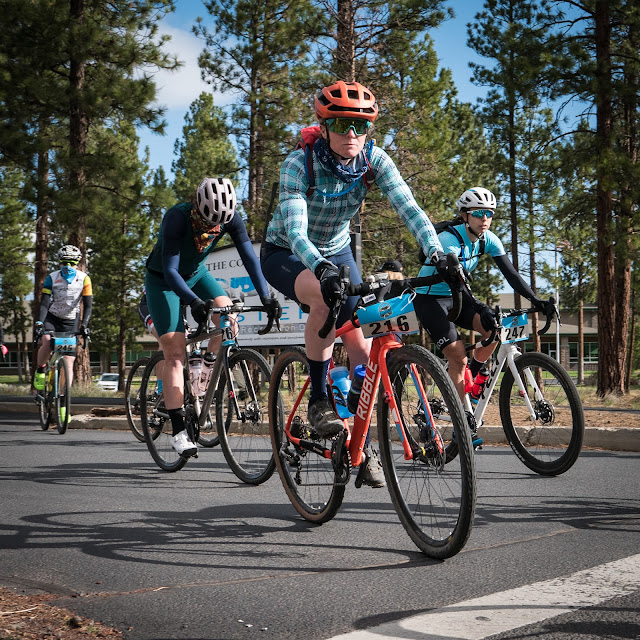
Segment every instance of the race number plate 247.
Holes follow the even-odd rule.
[[[501,341],[503,344],[516,342],[525,340],[529,338],[528,323],[528,318],[526,312],[517,316],[507,317],[502,319],[502,327],[500,337]]]

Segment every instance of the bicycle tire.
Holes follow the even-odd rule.
[[[146,356],[137,360],[132,366],[127,377],[125,388],[125,402],[127,422],[131,431],[136,439],[141,442],[145,442],[144,432],[143,434],[140,415],[141,409],[141,402],[140,391],[141,383],[136,383],[136,379],[140,372],[144,373],[144,369],[151,358]]]
[[[308,378],[309,368],[305,350],[298,347],[290,347],[281,354],[274,365],[269,392],[269,428],[276,468],[286,493],[293,506],[300,515],[308,521],[320,524],[328,521],[334,517],[343,501],[345,485],[336,483],[334,470],[331,461],[315,453],[293,445],[288,439],[285,432],[285,421],[290,418],[297,432],[310,437],[306,414],[307,410],[309,389],[307,388],[297,408],[293,407],[302,386]]]
[[[48,431],[51,421],[52,395],[49,386],[50,371],[47,368],[45,375],[45,385],[43,391],[38,391],[38,395],[36,397],[36,401],[38,405],[38,410],[40,426],[43,431]]]
[[[388,372],[399,414],[395,417],[383,392],[378,395],[378,433],[382,463],[391,499],[402,524],[412,540],[421,551],[432,558],[445,559],[457,554],[465,545],[472,531],[476,500],[476,485],[475,466],[471,440],[460,398],[448,375],[435,356],[419,345],[407,345],[393,352],[388,359]],[[439,401],[446,405],[448,420],[440,421],[434,416],[431,430],[423,403],[430,403],[437,395]],[[454,461],[445,465],[445,441],[441,433],[451,430],[452,425],[458,433],[456,438],[458,454]],[[413,459],[406,461],[401,439],[406,439],[416,455]],[[425,401],[419,401],[423,393],[422,389],[429,394]]]
[[[546,354],[531,352],[518,356],[515,360],[516,367],[536,412],[536,419],[534,424],[510,369],[506,370],[501,383],[499,399],[500,413],[504,432],[513,451],[528,468],[541,475],[552,476],[564,473],[574,465],[581,452],[584,435],[584,412],[578,392],[568,373],[558,362]],[[533,394],[534,390],[522,375],[526,370],[530,370],[544,394],[544,399],[536,399]],[[550,384],[543,384],[546,379]]]
[[[145,368],[140,388],[141,400],[141,422],[146,444],[153,459],[162,470],[168,472],[175,472],[183,468],[188,459],[183,457],[174,450],[171,444],[172,426],[164,405],[163,394],[158,392],[158,381],[157,364],[165,359],[162,352],[158,352],[151,357]]]
[[[60,357],[56,362],[57,378],[57,388],[54,394],[55,420],[57,427],[58,433],[62,435],[66,432],[71,417],[70,413],[71,395],[70,389],[68,365],[64,357]],[[60,383],[64,377],[64,384]],[[61,414],[64,409],[64,416]]]
[[[201,426],[198,437],[198,444],[205,448],[212,448],[217,446],[220,442],[217,430],[217,425],[212,412],[210,408],[205,425]],[[196,412],[200,413],[199,404]]]
[[[223,369],[216,390],[216,420],[220,444],[228,464],[235,475],[245,483],[255,485],[261,484],[271,477],[275,469],[274,457],[269,436],[268,415],[268,390],[270,385],[271,367],[262,355],[252,349],[239,349],[232,352],[228,360],[229,370]]]

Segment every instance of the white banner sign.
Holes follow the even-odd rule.
[[[297,304],[269,286],[270,291],[275,293],[283,308],[283,313],[280,323],[282,329],[278,332],[274,325],[272,331],[262,336],[257,333],[267,324],[267,317],[265,313],[254,312],[238,315],[240,329],[239,342],[241,346],[304,345],[304,332],[307,315],[302,312]],[[229,246],[214,250],[207,258],[206,263],[207,268],[220,284],[230,298],[242,298],[247,305],[261,305],[260,298],[234,246]],[[254,251],[259,257],[260,243],[253,243]]]

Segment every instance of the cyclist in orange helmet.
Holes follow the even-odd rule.
[[[311,384],[308,421],[320,438],[332,438],[342,431],[343,424],[336,414],[327,393],[326,380],[335,338],[334,330],[323,340],[317,334],[340,296],[339,267],[345,265],[350,266],[352,283],[360,283],[362,279],[350,248],[349,222],[359,210],[373,180],[411,231],[424,251],[438,269],[446,269],[446,261],[434,227],[415,199],[393,161],[386,152],[366,138],[380,110],[372,91],[357,82],[339,81],[321,89],[315,100],[315,111],[319,126],[302,131],[308,148],[291,152],[281,166],[279,201],[268,227],[261,254],[261,266],[267,282],[309,312],[305,330],[305,343],[310,370]],[[354,330],[342,336],[352,371],[358,365],[366,363],[370,349],[370,340],[364,338],[361,330]],[[372,486],[383,486],[384,482],[380,466],[373,451],[367,453],[367,471],[364,482]],[[356,297],[348,299],[342,307],[336,323],[338,328],[349,319],[357,302]],[[305,136],[313,128],[313,135]]]

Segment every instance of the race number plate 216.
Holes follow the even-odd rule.
[[[405,334],[416,333],[419,329],[418,319],[414,311],[410,311],[405,314],[402,314],[392,318],[380,320],[361,325],[362,330],[365,337],[378,337],[385,334],[394,333]]]

